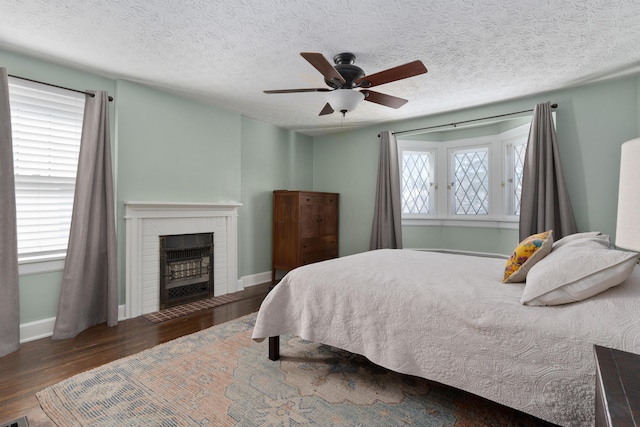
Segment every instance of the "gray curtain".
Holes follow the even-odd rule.
[[[0,68],[0,273],[0,341],[0,357],[17,350],[19,346],[19,298],[17,242],[16,209],[13,159],[12,136],[8,84],[8,76],[6,68]]]
[[[103,91],[98,91],[93,98],[87,96],[85,109],[69,241],[64,269],[61,293],[53,335],[53,339],[71,338],[87,328],[106,321],[109,326],[117,325],[118,305],[114,199],[111,158],[108,94]]]
[[[553,229],[555,240],[567,235],[575,233],[577,230],[568,193],[566,189],[551,110],[550,103],[537,104],[534,110],[524,162],[519,233],[520,241],[533,234]]]
[[[391,131],[385,131],[380,133],[380,146],[374,215],[370,241],[370,250],[387,248],[396,249],[402,248],[401,210],[400,193],[400,180],[397,145],[397,140]]]

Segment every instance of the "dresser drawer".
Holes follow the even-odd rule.
[[[302,194],[300,198],[300,205],[312,205],[335,206],[337,202],[337,196],[329,194]]]
[[[337,250],[338,246],[336,236],[328,235],[330,236],[324,236],[311,238],[301,239],[301,243],[300,248],[301,254],[310,254],[314,252],[319,252],[329,250]]]

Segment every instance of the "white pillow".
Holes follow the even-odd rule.
[[[559,249],[555,249],[546,257],[533,266],[527,276],[525,288],[521,300],[522,304],[539,306],[565,304],[583,300],[602,292],[625,281],[634,269],[638,259],[638,254],[634,253],[599,247],[568,245]]]
[[[600,234],[593,236],[585,236],[581,238],[568,241],[564,242],[560,247],[553,247],[552,250],[573,250],[578,247],[588,247],[596,249],[616,249],[611,244],[609,236]]]
[[[576,233],[565,236],[559,239],[553,243],[553,249],[556,249],[566,244],[571,242],[578,243],[577,241],[583,239],[604,236],[599,232],[595,231],[593,232],[588,232]],[[604,235],[608,241],[609,240],[609,236]]]

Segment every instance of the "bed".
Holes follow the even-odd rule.
[[[260,308],[252,338],[257,341],[286,334],[295,334],[304,339],[337,347],[366,357],[374,363],[398,372],[422,377],[467,391],[560,425],[594,425],[595,375],[593,344],[640,353],[640,268],[636,268],[637,255],[625,252],[593,247],[598,258],[607,251],[620,254],[620,259],[624,258],[624,272],[609,282],[619,281],[580,301],[549,306],[529,306],[522,303],[527,287],[533,279],[520,283],[502,283],[505,259],[413,250],[376,250],[300,267],[288,273],[268,295]],[[529,267],[527,276],[548,282],[548,274],[566,274],[551,271],[553,266],[549,260],[562,251],[551,246],[546,256]],[[564,254],[575,254],[589,266],[595,261],[580,255],[580,248],[565,245]]]

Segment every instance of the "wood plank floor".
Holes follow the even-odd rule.
[[[154,324],[142,317],[122,321],[115,327],[109,328],[104,324],[95,326],[86,330],[73,339],[52,341],[50,337],[22,344],[19,350],[0,359],[0,424],[25,415],[30,418],[38,416],[41,412],[35,393],[73,375],[152,347],[156,345],[257,311],[262,301],[268,292],[271,282],[246,288],[238,294],[242,299],[238,301],[171,320]]]

